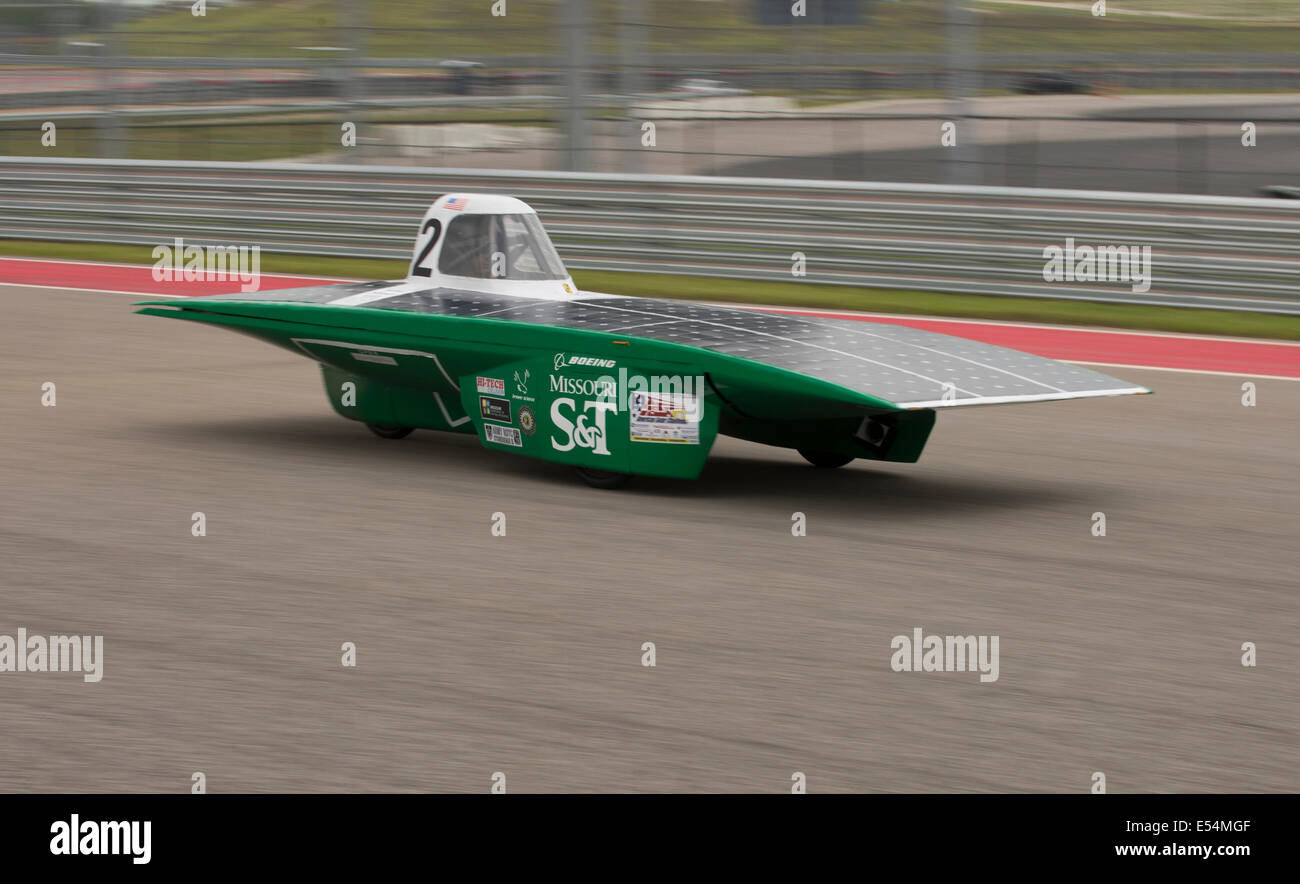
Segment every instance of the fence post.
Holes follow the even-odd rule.
[[[587,39],[588,7],[587,0],[564,0],[564,14],[562,18],[563,44],[565,55],[566,116],[565,127],[565,168],[569,171],[585,171],[589,166],[587,125],[585,104],[587,96]]]

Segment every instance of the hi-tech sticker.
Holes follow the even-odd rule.
[[[501,426],[494,424],[484,424],[485,441],[515,447],[522,447],[522,438],[518,428]]]
[[[481,412],[484,419],[506,423],[511,423],[511,409],[509,401],[505,399],[481,396],[480,401]]]
[[[482,377],[476,377],[476,387],[478,393],[494,395],[505,395],[505,382],[501,379]]]
[[[642,442],[688,444],[699,444],[699,425],[701,404],[697,396],[688,394],[655,394],[643,392],[630,392],[628,400],[630,419],[629,429],[631,441]]]

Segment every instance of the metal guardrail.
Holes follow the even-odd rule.
[[[697,275],[742,280],[783,281],[1300,314],[1300,201],[1017,188],[682,176],[625,175],[273,163],[208,163],[0,157],[0,238],[160,245],[182,236],[188,244],[258,245],[266,252],[407,259],[421,215],[433,199],[449,190],[515,195],[537,208],[569,268]],[[1128,282],[1045,282],[1045,247],[1065,245],[1068,237],[1080,246],[1150,246],[1152,283],[1148,292],[1135,292]],[[794,277],[795,252],[805,255],[806,276]]]
[[[1268,68],[1291,70],[1297,65],[1294,52],[1219,51],[1109,51],[1086,44],[1075,51],[984,51],[979,55],[985,67],[1054,70],[1073,67],[1095,71],[1109,67],[1209,69],[1232,71]],[[858,52],[821,52],[795,47],[786,51],[755,51],[742,48],[733,51],[693,52],[654,52],[651,66],[665,71],[727,71],[765,67],[807,67],[810,61],[819,67],[864,68],[887,70],[912,68],[946,70],[951,60],[947,52],[880,52],[871,47]],[[149,55],[127,56],[130,64],[149,69],[182,70],[242,70],[251,66],[264,70],[318,68],[322,61],[301,50],[291,56]],[[103,55],[78,53],[0,52],[0,65],[59,68],[100,66],[105,62]],[[563,69],[566,60],[559,51],[551,53],[489,55],[457,52],[454,57],[480,62],[492,69]],[[438,70],[438,61],[426,56],[411,58],[367,55],[356,62],[366,69]],[[619,67],[628,61],[624,55],[596,52],[587,55],[591,65],[599,67]],[[225,39],[220,31],[213,31],[213,39]]]

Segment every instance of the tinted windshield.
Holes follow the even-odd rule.
[[[465,215],[455,218],[449,223],[439,259],[439,272],[449,275],[476,278],[501,278],[515,280],[559,280],[567,277],[563,265],[536,215],[524,213],[496,215]]]

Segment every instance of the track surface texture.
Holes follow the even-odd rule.
[[[721,438],[699,482],[639,479],[620,492],[590,490],[564,467],[486,452],[470,437],[421,432],[401,441],[381,440],[328,410],[315,364],[219,329],[135,316],[129,295],[0,287],[0,634],[103,634],[104,679],[88,684],[76,673],[0,672],[6,738],[0,746],[0,791],[188,791],[192,772],[204,771],[210,791],[487,791],[499,770],[511,791],[789,791],[793,771],[806,773],[809,791],[1087,791],[1093,771],[1105,772],[1109,791],[1300,791],[1297,493],[1300,383],[1261,379],[1255,408],[1241,405],[1241,378],[1122,369],[1113,373],[1156,390],[1155,396],[945,411],[921,463],[813,470],[794,453]],[[1000,636],[1000,678],[986,684],[973,672],[892,672],[892,637],[924,633]],[[1259,667],[1241,666],[1242,642],[1257,643]],[[57,383],[57,406],[41,407],[42,382]],[[342,643],[356,642],[358,666],[340,665]],[[807,537],[791,536],[793,512],[807,514]],[[1106,513],[1108,536],[1092,537],[1092,513]],[[191,536],[191,513],[206,514],[207,536]],[[657,666],[642,667],[642,643],[655,642]],[[506,514],[507,537],[489,531],[495,512]]]

